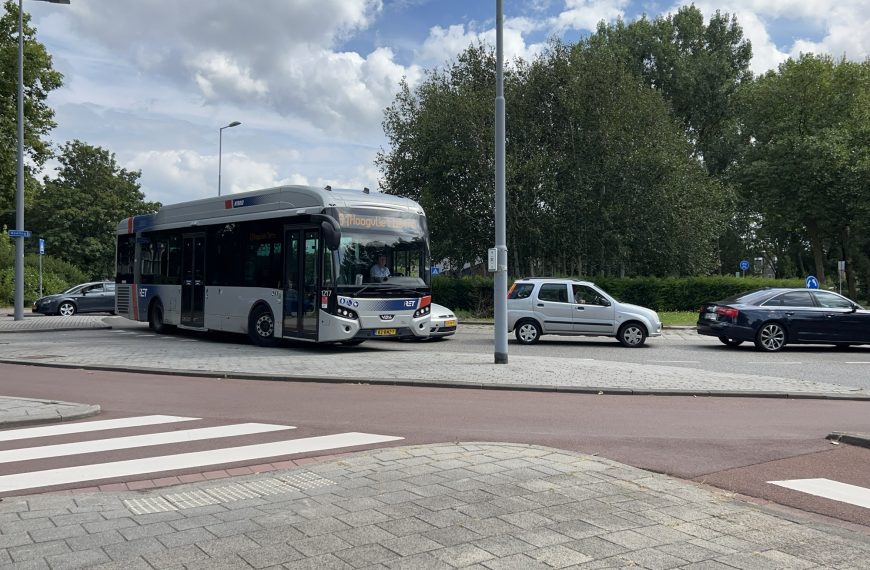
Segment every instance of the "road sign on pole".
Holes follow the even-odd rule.
[[[39,238],[39,254],[44,256],[45,252],[45,241],[43,238]]]
[[[818,289],[819,287],[819,283],[818,279],[814,276],[811,275],[806,277],[806,288],[813,289]]]
[[[29,238],[32,236],[32,232],[28,230],[15,230],[11,229],[7,232],[9,237],[18,238]]]

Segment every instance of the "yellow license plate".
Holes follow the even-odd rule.
[[[375,336],[395,336],[397,333],[397,329],[391,328],[393,329],[377,329],[375,332]]]
[[[457,321],[455,320],[449,320],[445,321],[445,326],[448,327],[453,327],[457,326]]]

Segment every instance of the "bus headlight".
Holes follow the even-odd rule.
[[[342,307],[338,307],[335,313],[339,316],[347,319],[356,320],[358,319],[358,315],[352,310]]]
[[[414,318],[418,318],[427,315],[431,312],[431,307],[432,306],[428,305],[426,306],[421,308],[415,311],[415,312],[413,316]]]

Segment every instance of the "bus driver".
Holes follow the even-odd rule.
[[[387,256],[383,253],[379,253],[377,260],[377,264],[373,265],[370,272],[371,280],[375,282],[384,282],[391,274],[389,269],[386,265]]]

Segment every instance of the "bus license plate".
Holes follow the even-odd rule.
[[[394,329],[377,329],[375,332],[375,336],[395,336],[397,333],[397,329],[392,328]]]
[[[455,320],[449,320],[445,321],[445,326],[448,327],[454,327],[457,325],[457,321]]]

